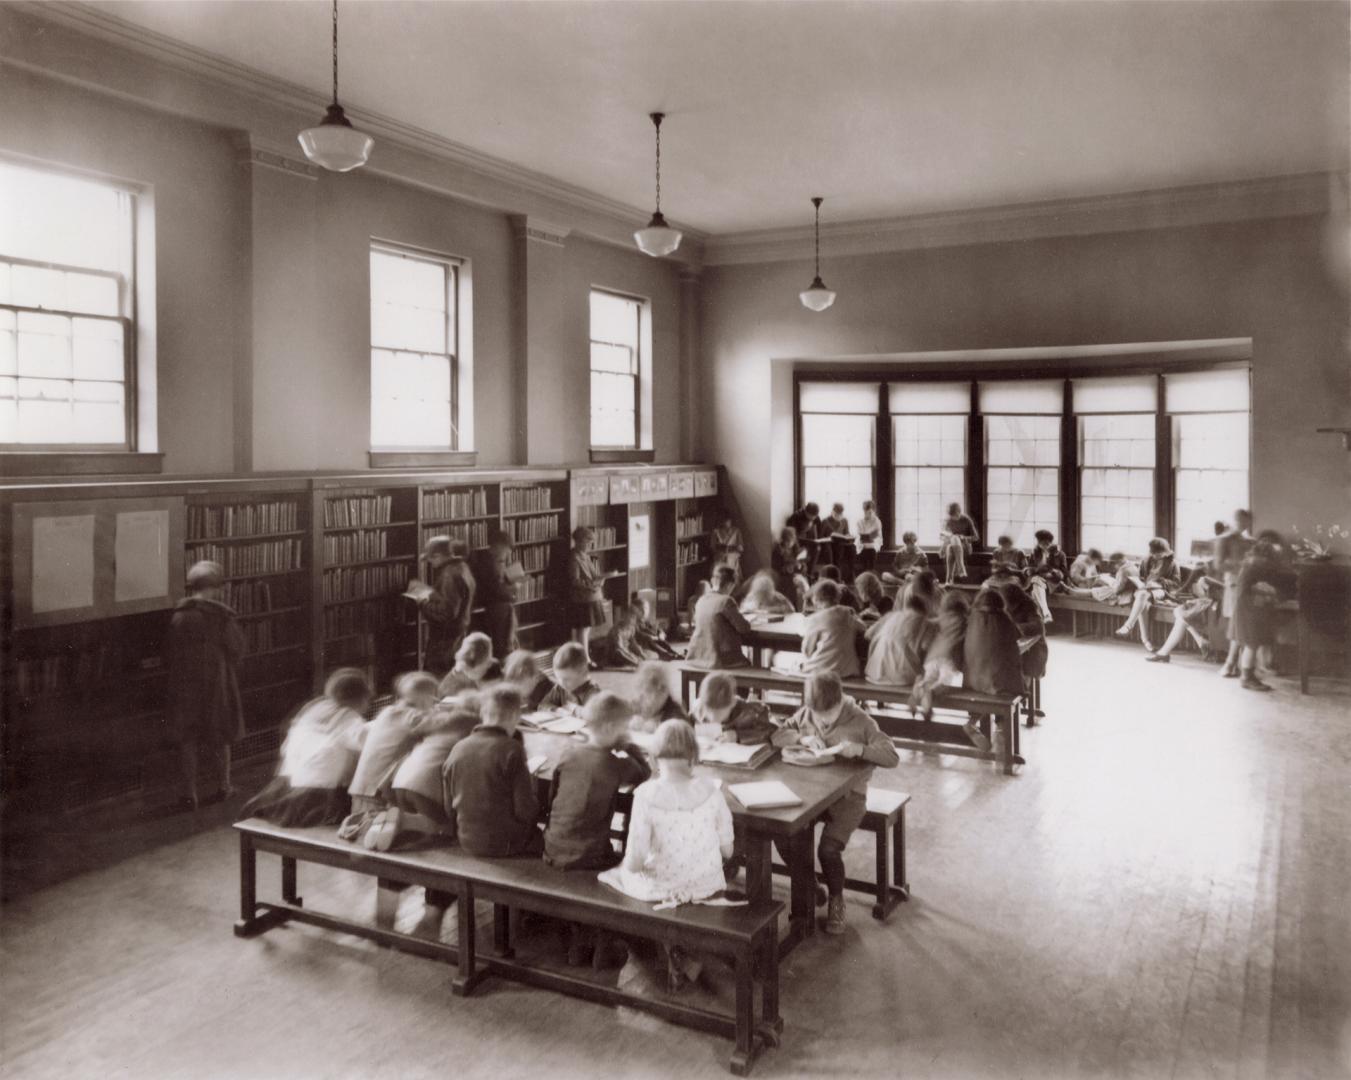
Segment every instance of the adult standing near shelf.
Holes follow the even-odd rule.
[[[568,580],[569,584],[568,621],[573,641],[581,645],[587,652],[588,662],[593,669],[598,666],[590,659],[589,646],[590,633],[593,627],[603,625],[605,621],[604,599],[602,585],[607,578],[618,574],[603,575],[591,553],[595,543],[595,534],[588,526],[578,526],[572,533],[573,546],[570,552]]]
[[[197,782],[199,755],[204,748],[216,759],[220,789],[210,801],[220,801],[231,795],[231,744],[244,736],[243,712],[236,667],[246,644],[234,610],[223,602],[225,575],[220,564],[203,560],[191,566],[186,578],[188,595],[176,606],[169,627],[166,645],[169,680],[169,719],[172,737],[179,747],[183,786],[182,808],[195,810],[199,804]]]
[[[947,508],[947,519],[943,527],[940,549],[944,557],[946,573],[945,584],[952,584],[966,576],[965,557],[980,538],[972,517],[963,512],[960,503],[953,502]]]
[[[423,553],[429,569],[431,591],[419,601],[421,611],[428,623],[428,634],[422,668],[440,678],[451,670],[455,656],[469,628],[476,588],[475,578],[465,561],[467,546],[465,541],[444,536],[435,536],[428,539]]]
[[[515,548],[507,533],[495,530],[489,537],[487,549],[483,552],[476,578],[484,613],[483,629],[492,640],[494,658],[499,662],[517,647],[516,588],[507,570],[515,563]]]
[[[730,567],[740,580],[741,573],[740,562],[744,549],[744,545],[741,533],[730,514],[725,513],[720,516],[719,523],[712,533],[712,542],[713,562],[710,572],[716,571],[718,566],[723,565]]]

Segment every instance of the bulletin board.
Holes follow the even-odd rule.
[[[628,548],[628,569],[631,571],[643,569],[649,566],[651,561],[651,549],[650,518],[648,514],[631,516],[629,523]]]
[[[184,502],[176,496],[138,499],[90,500],[13,504],[12,567],[15,600],[14,623],[17,627],[53,625],[172,608],[182,596],[184,577]]]

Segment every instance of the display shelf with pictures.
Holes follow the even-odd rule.
[[[384,486],[355,486],[341,479],[320,483],[314,489],[315,546],[319,554],[311,574],[313,617],[318,639],[313,676],[316,686],[333,669],[346,665],[364,670],[377,688],[384,690],[398,673],[418,667],[417,612],[403,594],[410,579],[419,576],[422,510],[482,505],[474,492],[428,484],[425,490],[414,480],[401,479]]]
[[[675,602],[678,610],[685,611],[700,581],[709,580],[713,567],[713,532],[721,523],[721,506],[718,494],[718,470],[707,468],[696,468],[681,473],[679,485],[672,477],[672,490],[678,494],[673,503],[673,531],[670,543],[673,558]]]

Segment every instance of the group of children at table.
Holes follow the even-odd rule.
[[[735,742],[789,745],[801,739],[818,748],[839,746],[838,755],[886,767],[897,764],[897,754],[866,713],[844,696],[839,677],[828,672],[809,680],[803,709],[776,723],[763,704],[739,697],[734,676],[718,672],[706,679],[692,717],[671,697],[666,664],[649,660],[638,667],[633,701],[602,690],[592,681],[586,652],[579,643],[565,644],[553,656],[553,678],[540,673],[531,652],[513,651],[501,666],[500,679],[488,679],[496,666],[488,637],[475,633],[463,639],[452,670],[440,681],[426,672],[405,673],[394,682],[394,699],[367,722],[373,690],[363,671],[345,667],[330,675],[322,695],[303,706],[289,725],[277,777],[245,806],[244,813],[295,828],[338,824],[340,835],[375,851],[431,838],[454,842],[477,857],[539,856],[561,871],[597,871],[602,881],[633,898],[670,904],[706,900],[726,890],[735,869],[731,812],[717,782],[695,772],[700,736]],[[843,846],[863,815],[868,768],[829,814],[819,853],[826,882],[827,932],[843,933]],[[548,801],[542,807],[534,776],[545,762],[529,760],[518,729],[523,713],[537,710],[569,711],[583,720],[579,739],[554,760]],[[622,959],[615,943],[571,926],[569,962],[609,966]],[[611,832],[617,794],[634,787],[625,848],[617,851]],[[428,889],[421,931],[436,934],[453,896]],[[669,958],[668,978],[677,990],[698,973],[698,961],[676,953]],[[377,920],[392,924],[398,894],[377,890]]]

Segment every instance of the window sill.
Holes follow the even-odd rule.
[[[120,451],[2,451],[0,455],[0,477],[60,477],[98,475],[142,475],[163,473],[164,454]]]
[[[474,467],[477,463],[477,453],[473,451],[370,451],[368,455],[370,469],[388,469]]]
[[[589,451],[591,464],[649,463],[653,463],[655,459],[655,451],[650,449],[607,449],[593,448]]]

